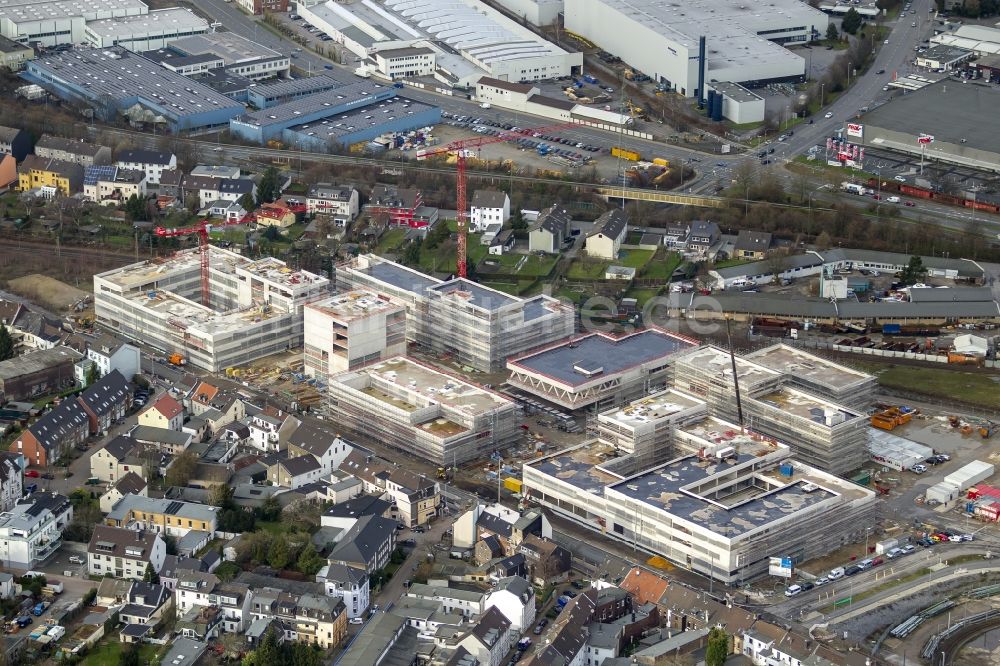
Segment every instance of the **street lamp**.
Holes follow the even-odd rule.
[[[825,88],[825,81],[820,83],[821,91],[821,109],[824,105],[824,102],[825,98],[824,94]]]
[[[850,85],[851,73],[853,65],[853,64],[850,60],[847,72],[847,86],[849,89]]]

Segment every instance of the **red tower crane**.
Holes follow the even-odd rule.
[[[467,235],[468,213],[466,193],[466,149],[478,148],[484,145],[509,141],[532,136],[536,134],[558,130],[576,125],[572,123],[563,123],[550,126],[504,131],[497,134],[456,140],[436,150],[421,154],[424,158],[455,152],[457,160],[457,214],[458,242],[456,262],[457,274],[463,278],[467,277]]]
[[[206,219],[199,222],[195,226],[178,228],[154,227],[154,235],[163,238],[172,238],[196,234],[199,238],[199,244],[201,271],[202,302],[206,307],[210,306],[209,274],[209,233],[213,227],[221,227],[232,226],[245,223],[246,219],[236,220],[215,221]]]

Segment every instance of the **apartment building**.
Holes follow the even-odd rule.
[[[294,595],[275,588],[265,587],[254,592],[251,610],[253,620],[277,621],[284,633],[283,639],[315,645],[325,650],[339,646],[346,639],[348,618],[345,605],[342,599],[310,594]]]
[[[94,363],[99,375],[103,377],[114,370],[118,371],[126,380],[131,381],[140,370],[140,352],[138,348],[126,342],[109,335],[100,338],[89,344],[86,353],[86,359]]]
[[[109,574],[116,578],[126,578],[134,580],[142,580],[148,565],[157,572],[161,569],[166,555],[166,545],[159,533],[139,531],[104,525],[96,525],[88,547],[88,575],[99,577]]]
[[[81,191],[84,180],[84,168],[77,163],[33,155],[28,155],[20,164],[18,170],[18,189],[23,192],[38,190],[42,196],[49,198],[59,195],[67,197]]]
[[[629,220],[626,214],[620,209],[615,208],[604,213],[594,223],[594,230],[587,237],[585,241],[585,249],[587,256],[610,260],[618,259],[618,254],[628,232],[628,224]]]
[[[355,448],[340,465],[339,469],[361,480],[364,492],[379,495],[393,504],[398,522],[408,527],[427,524],[437,514],[441,499],[439,485],[436,481],[410,471],[378,458],[366,451]]]
[[[352,447],[349,442],[330,429],[312,424],[302,424],[289,434],[287,438],[287,448],[289,457],[311,456],[316,460],[320,476],[327,477],[336,470],[351,451]]]
[[[250,430],[249,444],[260,451],[267,453],[275,452],[286,446],[290,434],[299,427],[300,421],[292,415],[272,407],[266,407],[263,411],[253,415],[248,419],[248,426]]]
[[[364,616],[370,604],[370,590],[368,573],[363,569],[336,563],[330,563],[317,573],[317,581],[322,583],[327,596],[342,599],[348,618],[351,619]]]
[[[113,206],[119,206],[125,204],[132,196],[142,200],[146,197],[147,189],[146,171],[141,170],[134,170],[126,169],[115,166],[94,166],[85,168],[83,179],[83,193],[85,200],[102,205]]]
[[[129,149],[119,152],[116,164],[122,169],[143,171],[146,175],[146,182],[150,185],[159,185],[163,171],[177,169],[177,160],[174,154],[167,152],[142,149]]]
[[[478,233],[484,231],[488,225],[498,224],[502,227],[510,218],[510,199],[505,191],[480,189],[475,191],[471,202],[469,224],[469,230]]]
[[[178,574],[174,595],[178,616],[189,613],[194,609],[215,609],[218,613],[221,630],[226,632],[243,634],[253,621],[251,615],[253,592],[246,584],[235,581],[223,583],[214,574],[198,571],[185,571]]]
[[[18,455],[3,451],[0,455],[0,512],[8,511],[23,498],[23,477],[22,470],[17,461]]]
[[[316,183],[309,188],[306,199],[307,213],[312,214],[322,214],[331,216],[338,227],[346,227],[356,218],[359,212],[359,195],[357,190],[351,185],[342,184],[336,185],[329,183]]]
[[[67,497],[58,494],[44,493],[35,493],[0,514],[0,558],[7,567],[30,569],[43,562],[56,552],[62,546],[62,532],[72,519],[73,509]]]
[[[329,376],[396,356],[404,355],[406,351],[406,311],[403,306],[378,297],[374,292],[359,289],[335,295],[323,300],[307,304],[304,310],[304,338],[303,357],[305,374],[325,381]]]
[[[35,155],[41,158],[57,160],[76,164],[85,167],[97,165],[109,165],[111,161],[111,149],[105,146],[101,146],[80,140],[70,139],[43,134],[36,142],[34,148]]]
[[[217,528],[219,507],[203,504],[176,500],[151,498],[138,495],[130,495],[122,498],[105,518],[105,523],[111,526],[164,534],[180,538],[193,530],[213,534]]]

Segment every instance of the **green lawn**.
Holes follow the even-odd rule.
[[[419,264],[419,268],[426,272],[454,272],[456,268],[456,253],[454,248],[446,252],[442,252],[442,246],[433,249],[422,247]],[[488,253],[488,246],[480,244],[481,234],[471,234],[467,235],[467,261],[469,265],[476,266]]]
[[[947,368],[936,364],[932,367],[884,365],[871,362],[870,357],[865,357],[865,364],[871,372],[877,374],[880,384],[887,387],[932,396],[948,395],[963,402],[993,409],[1000,409],[1000,382],[993,380],[1000,379],[1000,375],[968,372]]]
[[[284,230],[284,234],[288,239],[293,241],[299,239],[305,231],[305,225],[300,223],[296,223]]]
[[[565,299],[577,304],[583,300],[584,294],[581,292],[563,288],[559,288],[554,294],[555,297]]]
[[[520,275],[542,277],[550,274],[557,261],[557,257],[541,256],[535,255],[505,254],[490,258],[495,260],[502,266],[508,269],[513,269],[523,261],[524,262],[517,271]]]
[[[646,265],[652,258],[655,252],[652,250],[642,250],[630,249],[620,251],[618,260],[614,264],[638,269]]]
[[[537,280],[530,279],[526,280],[520,280],[516,283],[506,282],[494,282],[486,281],[482,282],[483,285],[499,291],[513,295],[523,296],[534,288],[538,284]]]
[[[635,298],[637,302],[637,307],[642,308],[648,300],[658,295],[659,293],[659,289],[651,288],[635,288],[627,290],[625,297],[629,298]]]
[[[376,248],[376,254],[382,254],[397,250],[403,242],[406,236],[407,230],[402,228],[395,228],[387,231],[382,235]]]
[[[289,527],[286,523],[281,522],[263,521],[257,521],[255,529],[266,531],[274,535],[279,535],[288,531]]]
[[[571,264],[567,272],[567,278],[573,280],[590,280],[603,279],[607,268],[611,263],[603,260],[586,260],[576,259]]]
[[[668,281],[683,261],[683,256],[675,252],[671,252],[662,258],[657,258],[648,263],[640,273],[640,277],[651,279],[661,279]]]
[[[117,639],[111,639],[106,642],[101,642],[95,648],[91,650],[81,663],[86,666],[105,666],[118,664],[124,646]],[[153,664],[158,663],[158,646],[142,643],[139,647],[139,664]]]

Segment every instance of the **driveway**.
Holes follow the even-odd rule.
[[[401,530],[398,536],[399,541],[412,538],[417,544],[393,578],[385,584],[375,600],[383,609],[390,603],[396,603],[405,592],[404,581],[412,578],[417,567],[427,560],[427,554],[433,554],[435,561],[448,557],[448,550],[442,550],[434,548],[434,544],[439,544],[445,536],[445,532],[452,524],[455,516],[440,516],[424,534],[416,533],[409,529]],[[446,542],[450,548],[450,536]]]

